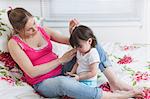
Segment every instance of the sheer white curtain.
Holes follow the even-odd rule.
[[[67,20],[74,17],[84,21],[139,21],[141,18],[141,11],[143,0],[41,0],[42,15],[47,19],[45,20],[57,20],[62,21]]]

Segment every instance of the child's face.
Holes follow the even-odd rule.
[[[87,41],[83,40],[79,40],[79,45],[81,46],[77,47],[77,51],[78,49],[80,53],[84,53],[88,52],[91,48],[92,40],[90,37]]]

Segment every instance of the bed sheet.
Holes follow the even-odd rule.
[[[127,83],[136,88],[144,88],[143,91],[143,92],[145,99],[150,99],[150,44],[142,44],[124,43],[102,43],[102,46],[107,53],[108,56],[111,61],[113,69],[118,77],[120,79],[124,82]],[[35,92],[31,86],[24,82],[24,79],[21,71],[16,67],[18,66],[13,66],[14,64],[11,59],[9,55],[9,53],[4,53],[4,54],[0,56],[0,61],[1,59],[0,66],[0,96],[2,99],[6,98],[7,99],[44,99],[44,98],[40,96]],[[98,87],[100,87],[104,90],[106,91],[110,91],[109,84],[108,86],[107,80],[103,74],[99,70],[98,77]],[[2,57],[3,55],[3,59]]]
[[[150,44],[146,44],[126,43],[102,43],[103,48],[104,48],[107,53],[109,58],[111,61],[113,69],[115,72],[116,76],[124,82],[127,83],[135,88],[143,88],[144,99],[150,99]],[[104,88],[103,89],[107,91],[111,91],[110,90],[108,87],[107,80],[104,75],[100,72],[99,73],[98,79],[99,85],[102,84]]]

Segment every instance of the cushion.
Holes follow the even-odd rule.
[[[0,51],[3,52],[8,52],[7,48],[8,36],[10,35],[11,31],[11,26],[8,20],[8,19],[7,15],[6,10],[2,9],[1,11],[0,9],[0,43],[1,41],[0,47]]]

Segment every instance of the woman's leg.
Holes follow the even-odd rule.
[[[73,78],[71,78],[63,76],[57,76],[59,77],[50,78],[42,82],[36,86],[34,86],[35,90],[41,94],[42,95],[46,97],[54,97],[63,96],[68,95],[66,96],[72,97],[76,99],[100,99],[101,97],[102,92],[101,89],[92,87],[90,87],[84,84],[77,81]]]
[[[108,80],[112,90],[131,90],[132,88],[128,85],[127,84],[120,81],[116,76],[112,69],[112,65],[109,59],[108,58],[107,54],[106,53],[102,47],[98,44],[97,44],[96,48],[99,54],[101,63],[99,65],[100,70],[102,71]]]
[[[96,48],[99,54],[100,60],[101,61],[99,65],[100,70],[103,72],[107,67],[111,67],[112,65],[109,59],[108,58],[107,54],[106,53],[103,48],[102,48],[100,44],[98,44],[97,43]]]
[[[41,94],[42,95],[46,97],[54,97],[63,96],[68,95],[66,96],[72,97],[76,99],[127,99],[131,97],[133,97],[137,95],[141,95],[140,94],[139,92],[135,92],[125,91],[121,92],[119,91],[115,93],[105,92],[101,92],[103,91],[99,88],[90,87],[84,84],[77,81],[73,78],[71,78],[63,76],[58,76],[60,77],[50,78],[42,82],[41,83],[34,86],[35,90]]]
[[[134,90],[136,91],[118,91],[114,93],[108,92],[103,92],[103,94],[101,98],[102,99],[126,99],[136,97],[140,97],[140,99],[144,99],[141,97],[143,97],[142,92],[138,90]]]
[[[103,72],[107,79],[108,79],[110,86],[112,90],[112,91],[119,90],[126,90],[126,91],[134,89],[131,87],[131,86],[122,81],[117,77],[112,69],[112,67],[107,67]]]

